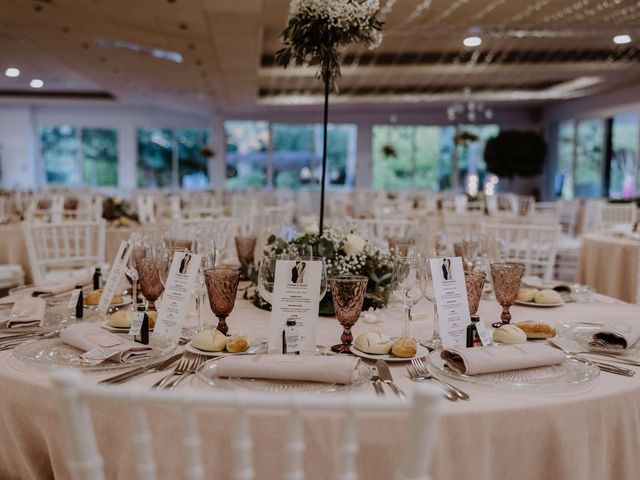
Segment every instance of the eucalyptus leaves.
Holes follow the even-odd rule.
[[[290,14],[287,26],[282,33],[284,47],[275,53],[276,61],[286,68],[292,62],[297,65],[319,65],[318,77],[331,87],[335,88],[335,79],[340,76],[341,49],[352,43],[362,44],[373,48],[379,46],[382,40],[382,23],[376,18],[379,8],[379,0],[292,0],[290,7]]]

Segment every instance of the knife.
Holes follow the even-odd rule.
[[[148,365],[140,366],[126,372],[99,381],[98,384],[117,384],[150,371],[159,372],[166,370],[182,356],[182,353],[178,353],[165,360]]]
[[[406,395],[394,384],[392,376],[388,364],[383,360],[380,359],[376,361],[376,367],[379,375],[382,382],[388,384],[395,394],[402,399],[406,401]]]

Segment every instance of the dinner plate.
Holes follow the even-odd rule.
[[[562,364],[477,375],[466,375],[457,373],[447,367],[438,350],[428,356],[428,368],[432,374],[449,379],[463,381],[494,388],[518,391],[534,391],[554,393],[559,392],[564,392],[568,389],[584,387],[598,378],[600,371],[597,367],[575,359],[568,359]]]
[[[124,334],[128,334],[130,327],[116,327],[109,324],[108,320],[102,320],[100,323],[101,328],[114,333]],[[149,328],[149,332],[153,332],[153,328]]]
[[[197,384],[225,390],[242,391],[277,392],[287,392],[287,391],[312,394],[341,392],[355,389],[369,382],[372,374],[371,368],[363,362],[358,362],[353,383],[349,384],[342,384],[304,381],[269,379],[236,378],[220,377],[216,375],[216,360],[209,360],[195,374]]]
[[[118,308],[132,304],[132,299],[129,295],[125,295],[124,297],[123,295],[123,301],[118,303],[111,303],[108,308]],[[92,305],[84,304],[84,308],[89,309],[97,309],[98,305]]]
[[[108,361],[96,365],[86,362],[82,357],[83,351],[65,343],[58,336],[57,338],[41,339],[23,344],[15,348],[12,353],[12,358],[18,362],[37,369],[78,368],[87,371],[103,371],[125,369],[135,366],[143,366],[167,358],[176,349],[176,343],[164,338],[151,339],[149,344],[153,349],[149,356],[144,358],[138,357],[123,363]]]
[[[13,288],[8,291],[8,295],[16,299],[28,297],[31,297],[36,289],[36,284],[31,284]],[[39,296],[44,299],[45,299],[48,304],[58,304],[62,303],[66,304],[69,300],[72,290],[70,290],[57,294],[44,294]],[[84,294],[88,294],[91,290],[90,286],[85,286],[83,289]]]
[[[402,358],[404,357],[398,357],[390,353],[388,354],[371,354],[360,351],[356,347],[352,345],[350,349],[351,353],[357,356],[368,359],[373,360],[383,360],[387,362],[404,362],[409,361],[415,358],[422,358],[428,355],[429,351],[426,347],[418,343],[416,355],[412,357]]]
[[[210,357],[218,357],[232,355],[243,355],[261,353],[266,353],[267,346],[267,342],[251,342],[249,346],[246,351],[232,353],[225,350],[220,351],[216,352],[203,350],[197,348],[192,345],[192,341],[189,341],[185,346],[185,350],[195,354],[199,354],[204,355]]]
[[[616,323],[612,321],[604,321],[602,322],[580,322],[564,323],[557,327],[557,338],[563,341],[563,346],[572,351],[589,351],[595,353],[603,353],[640,358],[640,341],[626,349],[616,348],[597,347],[590,345],[594,334],[607,329],[620,329],[620,323]]]
[[[45,333],[59,328],[62,326],[76,322],[75,313],[75,309],[70,309],[64,304],[58,304],[54,305],[49,305],[46,307],[44,320],[42,325],[28,326],[18,326],[11,328],[4,327],[4,322],[8,320],[12,306],[0,307],[0,335],[14,333]],[[97,312],[85,312],[83,314],[83,321],[92,321],[98,318]]]
[[[565,304],[564,300],[558,303],[551,304],[547,304],[532,302],[528,302],[517,300],[516,300],[515,304],[534,307],[557,307],[565,305]]]

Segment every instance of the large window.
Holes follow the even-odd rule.
[[[319,188],[321,179],[323,128],[321,124],[273,124],[257,121],[226,121],[225,128],[227,163],[227,173],[226,186],[230,188],[238,188],[272,186],[279,189]],[[355,125],[328,125],[327,170],[327,182],[330,187],[350,187],[354,186],[356,163],[356,140],[357,130]]]
[[[79,129],[69,125],[43,126],[39,132],[42,158],[46,183],[73,186],[78,186],[82,185],[94,187],[101,186],[117,186],[118,178],[117,132],[112,129],[89,128]]]
[[[638,115],[634,114],[626,114],[613,117],[612,134],[612,149],[610,165],[610,176],[609,193],[612,198],[627,198],[635,196],[637,187],[638,157],[638,146],[640,142],[640,128]]]
[[[573,199],[574,195],[574,168],[575,146],[575,121],[564,121],[559,123],[558,128],[558,139],[556,155],[557,155],[557,170],[555,184],[556,195],[567,200]]]
[[[484,146],[487,140],[499,132],[498,125],[461,125],[457,127],[375,125],[373,129],[372,148],[372,184],[374,188],[389,189],[424,188],[436,190],[443,190],[451,188],[463,188],[469,175],[477,175],[481,183],[486,173],[486,166],[483,159]]]
[[[604,143],[604,123],[603,119],[590,119],[579,121],[577,129],[576,159],[575,170],[575,194],[579,197],[600,197],[602,193],[603,165]]]
[[[139,187],[152,188],[166,188],[201,189],[208,188],[209,184],[208,169],[208,158],[205,154],[204,150],[208,140],[208,135],[205,129],[187,129],[183,130],[157,129],[138,129],[137,136],[138,153],[137,168],[137,183]]]

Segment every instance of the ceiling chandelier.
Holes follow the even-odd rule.
[[[482,103],[469,99],[471,92],[471,88],[467,87],[464,90],[465,101],[457,102],[452,104],[447,107],[447,116],[450,122],[463,121],[474,122],[479,119],[490,120],[493,118],[493,111]]]

